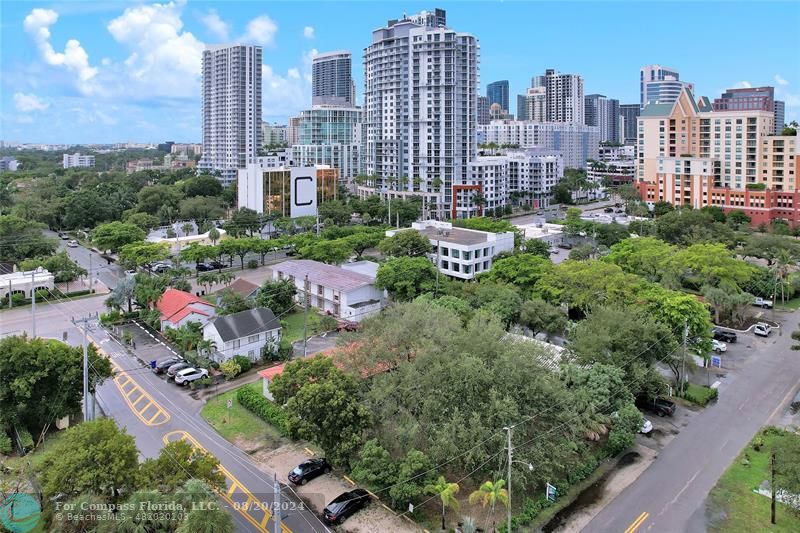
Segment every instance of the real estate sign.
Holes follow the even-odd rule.
[[[291,196],[290,217],[293,218],[304,216],[317,216],[317,176],[315,167],[297,167],[291,169]]]

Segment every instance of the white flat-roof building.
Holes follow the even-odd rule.
[[[442,273],[459,279],[469,280],[474,279],[476,275],[491,269],[494,257],[503,252],[512,252],[514,248],[514,232],[495,233],[455,227],[451,223],[432,220],[413,223],[411,229],[390,230],[386,231],[386,236],[393,236],[401,231],[417,231],[428,238],[435,249],[428,256]]]
[[[73,154],[63,154],[63,169],[72,168],[89,168],[95,166],[95,155],[83,155],[79,153]]]
[[[54,275],[45,269],[41,268],[34,271],[19,271],[7,274],[0,275],[0,298],[6,298],[9,294],[20,294],[27,298],[32,298],[34,290],[44,289],[49,291],[54,289]]]

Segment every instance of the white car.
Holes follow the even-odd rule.
[[[652,422],[645,418],[642,427],[641,427],[639,432],[643,434],[649,434],[653,429],[653,427]]]
[[[67,242],[67,246],[73,248],[78,247],[79,245],[78,241],[73,239],[74,240],[70,240]]]
[[[768,324],[764,323],[756,323],[753,328],[753,333],[758,336],[767,337],[771,334],[771,328]]]
[[[198,369],[191,367],[178,371],[174,378],[176,384],[184,386],[193,381],[204,378],[208,376],[208,371],[205,369]]]
[[[717,353],[722,353],[727,351],[727,344],[723,342],[719,341],[715,339],[712,339],[712,350]]]

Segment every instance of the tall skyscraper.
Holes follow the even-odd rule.
[[[517,101],[516,103],[517,107],[517,111],[516,115],[518,120],[529,120],[528,114],[528,110],[527,95],[517,95]]]
[[[678,97],[685,86],[693,91],[693,85],[684,81],[680,81],[679,74],[677,70],[659,65],[648,65],[641,68],[640,73],[640,104],[643,108],[647,103],[658,104],[666,104],[673,103]]]
[[[615,99],[611,99],[599,94],[593,94],[585,96],[585,124],[591,126],[598,126],[600,133],[600,142],[620,142],[619,121],[619,101]]]
[[[544,88],[546,106],[544,121],[551,122],[560,122],[584,124],[584,94],[583,79],[580,75],[560,73],[553,69],[547,69],[543,76],[533,76],[531,84],[531,88]],[[540,120],[531,115],[529,110],[529,117],[534,120]]]
[[[494,103],[500,104],[502,110],[510,111],[509,104],[509,84],[508,80],[502,80],[491,83],[487,85],[487,95],[490,107]]]
[[[365,50],[365,170],[367,174],[377,176],[372,192],[396,196],[419,195],[436,205],[435,215],[444,216],[453,201],[454,186],[465,183],[467,176],[467,164],[476,154],[476,124],[477,120],[479,47],[476,37],[446,28],[446,19],[444,10],[434,10],[430,17],[430,12],[387,22],[387,26],[372,31],[372,42]]]
[[[619,107],[620,111],[620,115],[623,119],[624,131],[620,131],[624,144],[636,146],[637,142],[637,132],[638,118],[642,107],[638,104],[621,104]]]
[[[234,44],[230,45],[208,45],[203,53],[202,119],[203,129],[203,152],[198,168],[219,172],[222,183],[228,185],[237,179],[237,171],[256,161],[258,150],[263,143],[261,133],[262,99],[262,48],[258,46]]]
[[[352,78],[352,59],[350,51],[335,51],[316,55],[312,61],[312,105],[332,105],[355,106],[355,88]]]
[[[783,129],[785,117],[784,116],[785,109],[784,102],[775,100],[774,87],[768,86],[760,87],[729,89],[722,94],[720,98],[716,98],[713,103],[713,110],[718,111],[729,110],[733,111],[738,110],[764,110],[773,112],[775,121],[775,134],[780,135]]]
[[[478,96],[477,119],[478,124],[488,124],[490,121],[490,105],[488,97],[484,96]]]

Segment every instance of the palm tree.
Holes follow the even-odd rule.
[[[185,222],[187,223],[182,224],[181,228],[184,234],[184,236],[188,236],[194,229],[194,225],[189,222]]]
[[[793,255],[789,250],[781,249],[778,252],[775,258],[774,268],[776,279],[780,283],[781,295],[781,303],[785,302],[785,281],[789,274],[789,267],[795,263]]]
[[[211,352],[216,350],[217,348],[216,342],[212,339],[203,339],[197,343],[197,348],[198,354],[202,355],[204,352],[208,356],[210,356]]]
[[[492,516],[492,530],[496,532],[496,521],[494,517],[494,510],[498,502],[507,507],[509,503],[508,498],[508,493],[505,487],[505,480],[500,479],[494,482],[490,481],[486,481],[476,490],[469,496],[469,503],[475,503],[480,501],[482,506],[486,507],[487,504],[491,506]]]
[[[219,230],[215,227],[212,227],[208,233],[208,237],[210,241],[211,239],[212,245],[216,245],[216,243],[219,239],[220,238],[220,234]]]
[[[445,518],[446,508],[449,507],[457,511],[459,508],[459,503],[455,496],[458,492],[460,487],[457,483],[448,483],[444,477],[440,475],[436,483],[426,485],[424,488],[425,493],[434,495],[438,495],[442,504],[442,516],[441,529],[445,531]]]
[[[232,283],[235,278],[234,274],[230,272],[224,272],[219,275],[220,280],[219,281],[227,286],[228,286]]]

